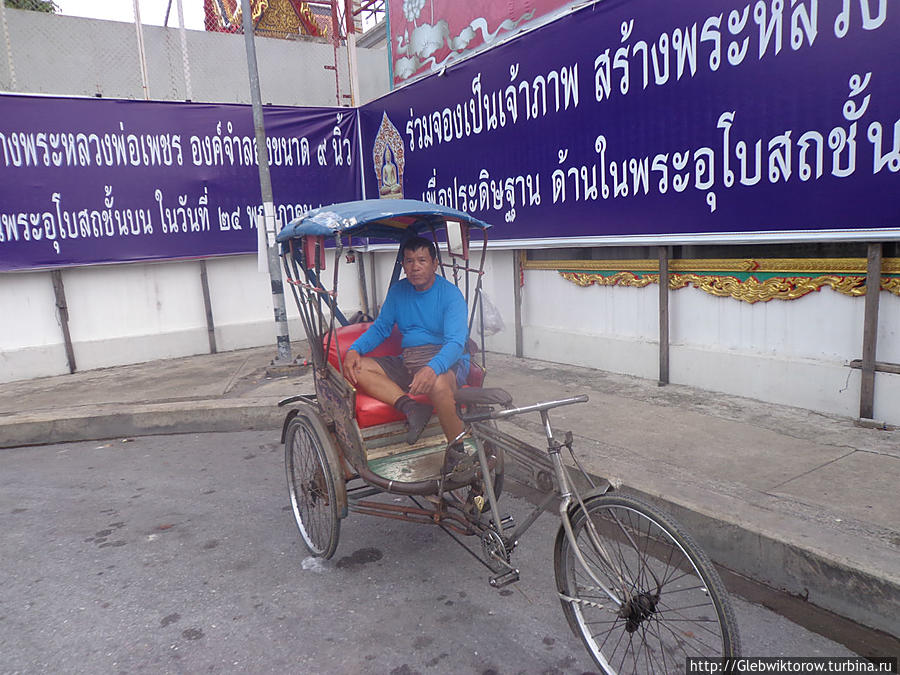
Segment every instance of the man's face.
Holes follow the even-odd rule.
[[[402,266],[406,276],[410,282],[417,290],[422,291],[429,289],[434,282],[438,265],[437,260],[432,258],[428,249],[425,247],[413,250],[406,250],[404,253]]]

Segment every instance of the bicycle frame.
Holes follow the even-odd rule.
[[[510,535],[504,537],[498,501],[490,481],[485,481],[485,489],[492,518],[491,523],[484,530],[493,529],[500,537],[509,552],[517,545],[519,537],[525,533],[556,497],[560,498],[558,512],[566,535],[572,544],[579,564],[603,592],[617,605],[623,604],[617,595],[598,579],[584,559],[575,543],[575,539],[570,520],[570,510],[575,504],[584,509],[584,498],[578,490],[562,460],[560,452],[563,446],[571,449],[571,435],[567,434],[566,442],[561,443],[554,437],[549,415],[550,409],[588,401],[586,394],[579,396],[491,412],[487,419],[494,420],[503,419],[524,413],[539,412],[548,444],[546,449],[556,481],[556,490],[549,490],[544,498],[515,529]],[[475,442],[480,465],[484,475],[488,475],[487,453],[484,444],[488,442],[495,444],[505,452],[514,455],[543,453],[540,449],[480,421],[469,422],[460,437],[471,435]],[[609,557],[592,523],[588,519],[588,533],[595,547],[602,555]],[[501,577],[511,574],[518,579],[518,571],[503,560],[497,560],[509,570],[491,578],[490,583],[495,586],[499,585]],[[599,491],[583,468],[579,464],[579,469],[594,489],[591,494],[599,494],[609,489],[609,485]]]

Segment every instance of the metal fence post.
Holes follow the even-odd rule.
[[[177,11],[179,23],[179,29],[182,52],[182,56],[185,85],[185,98],[189,101],[193,101],[193,96],[190,69],[187,47],[187,42],[184,17],[182,0],[177,0]]]
[[[67,302],[65,292],[65,288],[62,276],[62,270],[58,268],[51,270],[51,280],[53,285],[55,300],[61,328],[63,333],[64,343],[67,359],[70,374],[76,372],[77,368],[72,340],[69,327],[69,315]]]
[[[134,16],[137,37],[138,53],[144,96],[146,100],[150,100],[149,81],[141,18],[139,4],[138,0],[133,0]]]
[[[345,19],[346,43],[348,63],[350,92],[350,100],[351,106],[358,106],[362,104],[359,94],[359,81],[357,59],[357,52],[355,26],[352,13],[352,2],[345,0]]]
[[[274,203],[270,176],[257,61],[256,57],[252,11],[249,0],[241,0],[243,27],[247,57],[258,161],[264,220],[265,224],[268,266],[271,283],[275,319],[277,328],[277,353],[273,365],[288,365],[291,361],[291,350],[279,256],[274,239],[275,231],[275,220]]]
[[[669,367],[670,363],[669,338],[669,255],[667,246],[659,246],[657,251],[659,264],[659,372],[658,386],[663,386],[669,384]]]
[[[513,251],[513,262],[514,284],[513,288],[514,300],[515,347],[515,356],[521,358],[524,354],[524,341],[522,319],[522,308],[523,264],[525,256],[525,251],[517,249]]]
[[[879,298],[881,287],[882,255],[882,243],[868,244],[864,325],[863,340],[860,397],[860,411],[859,415],[861,419],[872,419],[874,415],[874,402],[876,349],[878,328]]]
[[[17,85],[12,53],[11,45],[5,11],[5,0],[0,0],[0,21],[2,25],[8,62],[10,81],[10,90],[14,91],[17,89]]]

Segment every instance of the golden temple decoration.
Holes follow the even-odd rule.
[[[643,288],[649,285],[658,283],[659,278],[658,274],[651,274],[639,276],[631,272],[619,272],[610,276],[605,276],[598,274],[560,271],[560,275],[565,279],[579,286],[584,287],[590,286],[594,284],[604,286],[627,286]]]
[[[254,22],[258,21],[263,12],[268,8],[269,0],[250,0],[251,12],[251,17]],[[231,0],[233,1],[224,3],[227,11],[229,3],[234,6],[230,13],[231,15],[230,20],[233,25],[240,25],[242,21],[242,8],[240,0]]]
[[[729,259],[679,259],[670,261],[669,289],[675,290],[690,286],[719,297],[729,297],[750,303],[797,299],[826,286],[839,293],[853,297],[865,296],[866,260],[862,258],[839,258],[835,259],[763,259],[751,260]],[[523,270],[556,270],[564,279],[581,287],[595,285],[636,287],[640,288],[659,283],[658,260],[631,260],[523,261]],[[882,261],[881,289],[900,297],[900,258],[887,258]]]
[[[296,36],[305,35],[324,37],[331,17],[316,16],[307,2],[299,0],[250,0],[252,18],[255,33],[262,36],[290,39]],[[206,29],[210,31],[227,32],[242,32],[242,8],[240,0],[204,0],[206,15]]]
[[[301,21],[294,8],[288,0],[271,0],[269,8],[256,24],[256,33],[264,35],[268,33],[291,35],[300,33]]]
[[[716,276],[693,274],[671,274],[669,286],[673,290],[691,285],[713,295],[721,297],[730,297],[753,304],[760,301],[765,302],[773,299],[788,300],[796,299],[827,286],[840,293],[852,296],[865,295],[865,277],[826,275],[815,277],[774,277],[760,281],[753,277],[743,280],[727,276]]]
[[[303,2],[301,5],[301,18],[305,21],[307,32],[312,35],[318,35],[322,37],[327,37],[328,25],[323,22],[320,23],[312,12],[307,2]]]

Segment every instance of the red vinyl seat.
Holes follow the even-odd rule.
[[[377,400],[357,390],[356,397],[356,419],[360,429],[396,421],[404,421],[404,415],[390,405]],[[327,360],[340,372],[338,356],[339,350],[342,363],[351,344],[369,327],[370,323],[357,323],[346,326],[338,327],[336,331],[336,337],[332,340],[329,348],[327,335],[324,340],[324,346],[328,348]],[[400,355],[402,337],[396,326],[390,336],[380,345],[365,356]],[[473,362],[469,375],[467,384],[471,386],[481,386],[485,373]],[[424,402],[429,402],[426,396],[419,395],[412,398]]]

